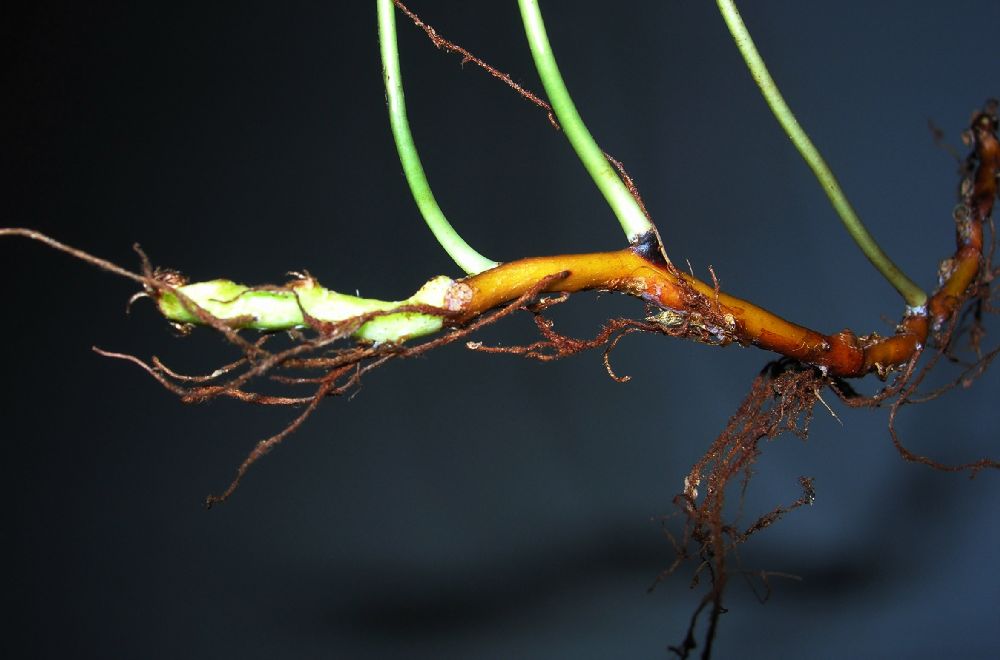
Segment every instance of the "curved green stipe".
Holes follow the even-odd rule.
[[[733,0],[717,0],[717,4],[736,45],[761,92],[780,125],[813,172],[848,232],[864,254],[889,283],[900,293],[910,308],[923,306],[927,300],[927,294],[900,270],[898,266],[887,256],[859,218],[840,186],[833,173],[788,106],[771,76],[744,23]]]
[[[383,64],[383,75],[390,118],[391,129],[407,182],[423,218],[439,243],[460,268],[469,274],[475,274],[499,265],[477,252],[457,233],[445,216],[434,196],[421,163],[408,122],[401,77],[396,32],[395,9],[391,0],[377,0],[380,50]]]
[[[558,121],[576,153],[617,217],[629,241],[633,242],[639,237],[656,229],[651,221],[647,218],[590,133],[577,110],[561,75],[548,39],[537,0],[518,0],[523,23],[536,68]]]

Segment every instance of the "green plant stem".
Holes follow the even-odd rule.
[[[904,274],[884,252],[860,220],[829,167],[799,123],[782,96],[774,80],[771,76],[744,23],[733,0],[717,0],[717,4],[737,47],[770,108],[781,126],[814,173],[848,232],[868,259],[883,276],[901,295],[911,308],[921,307],[927,302],[927,294]]]
[[[460,268],[472,275],[494,267],[498,263],[483,256],[469,245],[454,229],[437,203],[426,176],[408,123],[400,69],[396,31],[395,10],[392,0],[377,0],[380,50],[383,64],[383,75],[392,132],[406,179],[418,207],[425,221],[439,243]]]
[[[227,280],[213,280],[178,286],[175,292],[163,293],[157,300],[157,307],[167,319],[179,323],[198,324],[203,322],[190,307],[192,303],[235,329],[249,328],[271,332],[309,327],[315,324],[345,324],[345,333],[362,340],[378,343],[385,342],[399,343],[439,331],[443,326],[448,294],[455,282],[448,277],[440,276],[427,281],[411,298],[397,302],[357,297],[327,289],[311,278],[304,278],[282,287],[253,288]],[[434,309],[442,310],[441,314],[432,313]],[[415,307],[427,311],[414,311]]]
[[[556,117],[570,143],[595,183],[613,210],[630,242],[655,228],[619,177],[588,130],[574,104],[557,65],[545,28],[537,0],[519,0],[520,11],[534,62]]]

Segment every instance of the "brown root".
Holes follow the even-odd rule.
[[[666,532],[676,552],[674,562],[655,581],[660,582],[689,560],[696,560],[694,584],[699,581],[702,574],[708,574],[710,586],[693,613],[684,639],[679,646],[670,648],[680,657],[687,658],[698,645],[696,631],[701,615],[708,610],[708,628],[704,638],[703,658],[709,657],[720,617],[725,611],[723,598],[729,572],[727,557],[752,535],[768,527],[789,512],[813,501],[815,494],[811,478],[799,478],[804,494],[790,505],[777,507],[742,530],[724,519],[728,488],[738,481],[740,502],[748,486],[754,462],[759,458],[761,440],[774,438],[787,431],[804,439],[807,435],[812,412],[827,378],[819,371],[785,359],[768,365],[753,382],[749,393],[723,430],[684,479],[684,489],[673,500],[686,521],[680,540]]]

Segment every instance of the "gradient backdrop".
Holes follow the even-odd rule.
[[[223,401],[187,408],[136,368],[92,354],[90,346],[161,357],[182,371],[209,370],[235,354],[210,332],[177,340],[146,302],[124,314],[133,285],[18,238],[0,241],[0,273],[4,279],[2,341],[6,573],[4,657],[491,658],[658,658],[680,639],[700,592],[688,592],[689,569],[647,595],[646,588],[673,557],[659,525],[691,464],[724,424],[768,355],[753,349],[717,349],[656,337],[630,337],[613,356],[626,386],[608,380],[597,352],[546,365],[452,347],[371,374],[355,398],[328,401],[302,430],[256,467],[230,503],[206,513],[201,499],[223,488],[253,443],[283,427],[293,413]],[[330,287],[386,298],[407,296],[430,275],[458,273],[421,223],[395,160],[381,88],[373,3],[32,3],[9,19],[4,88],[2,224],[30,226],[125,265],[138,267],[130,245],[139,240],[155,261],[201,279],[223,276],[251,283],[284,281],[286,271],[307,269]],[[711,2],[547,3],[542,6],[567,82],[594,134],[636,177],[673,257],[705,277],[712,264],[726,289],[821,330],[890,331],[902,305],[849,241],[818,188],[761,101]],[[744,546],[744,566],[798,574],[802,582],[780,580],[763,607],[741,580],[733,580],[717,649],[720,658],[997,657],[1000,474],[946,475],[902,461],[889,442],[884,413],[836,407],[842,425],[819,411],[807,444],[788,436],[767,445],[747,502],[747,518],[798,497],[797,476],[815,476],[818,499]],[[954,145],[973,108],[1000,90],[997,1],[788,2],[743,2],[747,21],[788,98],[876,235],[904,269],[930,288],[938,260],[952,252],[955,162],[931,140],[926,121],[937,122]],[[537,111],[481,72],[439,52],[411,24],[400,22],[403,69],[415,134],[438,199],[460,232],[492,258],[615,248],[624,243],[619,228],[563,139]],[[912,447],[949,462],[998,454],[997,369],[971,390],[904,412],[899,427]],[[442,32],[539,90],[514,3],[414,2],[414,9]],[[642,313],[633,299],[582,294],[554,313],[558,329],[590,337],[607,316]],[[519,316],[483,333],[486,342],[529,340],[531,321]]]

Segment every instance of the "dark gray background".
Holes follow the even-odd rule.
[[[147,303],[123,313],[135,286],[40,247],[12,238],[0,242],[0,273],[4,279],[3,370],[6,601],[16,609],[1,638],[7,657],[661,657],[680,639],[699,592],[688,592],[686,570],[647,596],[645,589],[673,555],[658,526],[690,465],[723,425],[768,355],[753,349],[716,349],[649,336],[626,340],[613,359],[628,385],[610,382],[596,352],[548,366],[451,347],[370,375],[354,399],[329,401],[298,434],[256,467],[230,503],[205,513],[201,498],[222,488],[252,443],[282,427],[292,413],[223,401],[187,408],[135,368],[91,354],[90,346],[162,357],[182,370],[210,369],[234,354],[208,331],[176,340]],[[396,162],[381,91],[373,3],[119,3],[59,5],[36,1],[9,18],[3,98],[3,225],[28,225],[128,266],[137,265],[129,246],[139,240],[155,261],[201,279],[223,276],[250,283],[282,281],[287,270],[308,269],[331,288],[388,298],[407,296],[433,273],[458,274],[421,223]],[[726,289],[821,330],[889,331],[902,305],[854,248],[757,93],[711,2],[544,3],[551,38],[571,91],[596,137],[635,175],[674,259],[705,275],[712,264]],[[766,446],[749,498],[747,517],[798,497],[797,476],[815,475],[818,499],[744,547],[744,566],[799,574],[802,582],[778,581],[773,599],[761,607],[741,580],[732,581],[718,657],[984,657],[996,653],[1000,476],[989,472],[972,481],[903,462],[889,443],[884,413],[837,409],[844,425],[819,412],[807,444],[788,436]],[[743,2],[746,20],[790,101],[872,229],[903,268],[931,287],[937,262],[952,251],[955,163],[929,139],[928,118],[945,128],[953,144],[975,106],[1000,91],[996,42],[998,2]],[[494,259],[619,247],[621,232],[564,141],[536,110],[474,68],[436,51],[415,27],[400,22],[402,60],[414,131],[439,201],[466,239]],[[996,370],[973,389],[904,413],[899,426],[912,447],[951,462],[997,454]],[[424,2],[413,7],[442,32],[538,90],[514,3]],[[642,313],[636,301],[583,294],[555,314],[561,330],[590,336],[609,315]],[[483,334],[485,342],[529,340],[529,319],[517,317]]]

